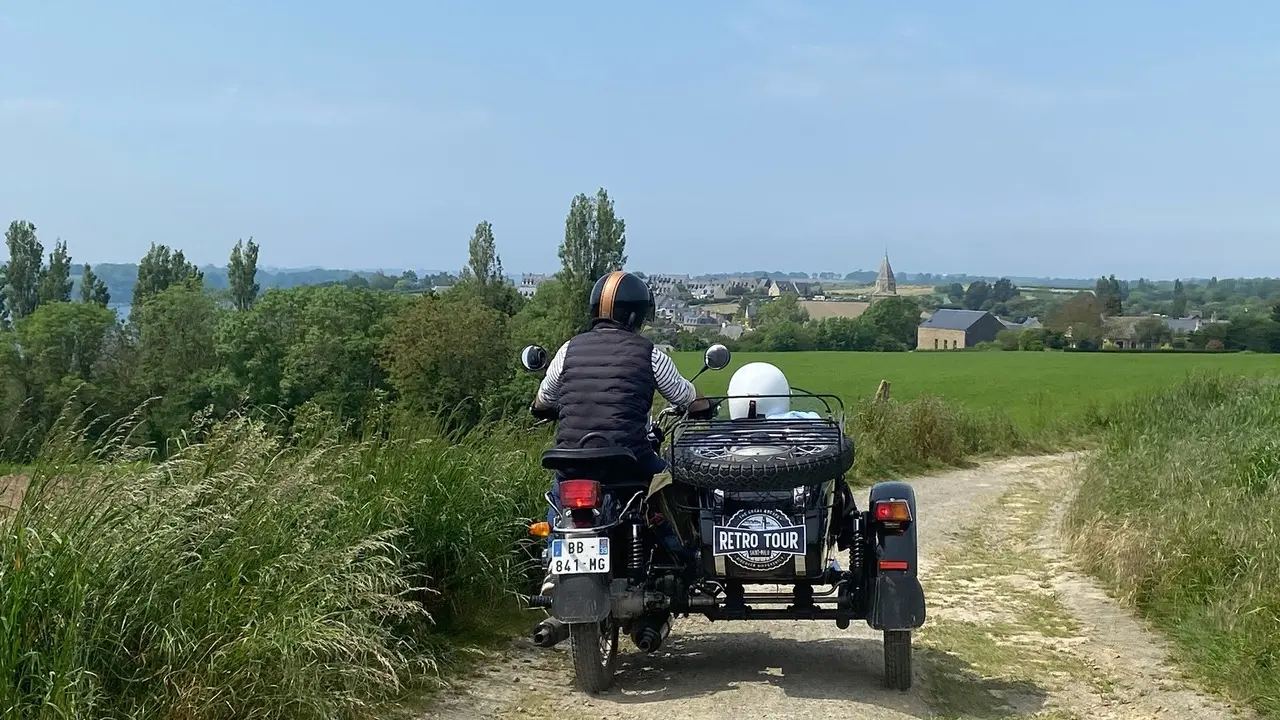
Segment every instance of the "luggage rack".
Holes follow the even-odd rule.
[[[687,414],[674,423],[665,456],[674,482],[702,488],[728,491],[790,491],[794,488],[818,485],[843,476],[854,464],[853,440],[845,434],[843,404],[838,396],[794,391],[790,394],[708,397],[714,409],[712,417],[692,417]],[[756,417],[735,419],[727,418],[723,401],[748,397],[752,399],[782,398],[814,400],[827,410],[826,414],[808,418],[780,417]]]
[[[733,419],[726,417],[715,417],[708,419],[695,419],[685,416],[672,426],[672,439],[667,448],[668,459],[673,458],[677,450],[691,451],[700,456],[709,458],[748,446],[761,455],[770,455],[769,449],[795,449],[801,452],[806,448],[829,448],[840,443],[844,435],[844,405],[839,396],[802,392],[783,395],[770,395],[748,396],[753,399],[779,398],[819,400],[827,411],[825,417],[813,418],[765,418]],[[746,396],[721,396],[704,398],[716,406],[718,416],[725,401]]]

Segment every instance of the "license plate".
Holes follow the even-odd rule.
[[[552,575],[575,574],[608,573],[610,569],[610,545],[608,537],[585,537],[577,538],[553,539],[551,548],[550,569]]]

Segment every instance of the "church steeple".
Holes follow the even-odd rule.
[[[880,296],[893,296],[897,294],[896,289],[896,281],[889,261],[887,249],[884,258],[880,266],[878,274],[873,291],[873,295]]]

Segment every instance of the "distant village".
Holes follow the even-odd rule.
[[[827,295],[821,282],[774,279],[758,276],[731,277],[713,281],[700,280],[687,274],[641,274],[655,294],[658,331],[664,328],[715,333],[732,340],[737,340],[750,330],[762,302],[788,294],[797,296],[813,317],[857,317],[876,300],[897,296],[897,285],[887,254],[881,264],[877,279],[869,293]],[[546,275],[524,274],[517,288],[527,298],[532,298],[540,284],[551,277]]]
[[[899,296],[898,284],[886,252],[873,283],[869,288],[845,281],[806,281],[753,276],[730,277],[710,280],[685,274],[641,274],[655,293],[657,318],[651,331],[657,338],[672,338],[681,330],[704,336],[717,335],[734,341],[753,330],[754,321],[763,303],[787,294],[794,295],[813,319],[856,318],[877,301]],[[1017,318],[999,317],[991,311],[925,307],[921,313],[916,349],[922,351],[963,349],[994,342],[1002,331],[1021,331],[1044,328],[1040,317]],[[1116,349],[1155,349],[1139,330],[1140,323],[1149,317],[1159,318],[1172,336],[1184,336],[1227,321],[1193,312],[1188,317],[1142,316],[1119,316],[1105,318],[1103,342]],[[525,298],[532,298],[549,275],[524,274],[516,287]],[[1070,329],[1064,335],[1067,344],[1074,347]],[[671,351],[671,345],[659,344],[665,350]],[[1051,292],[1079,292],[1055,290]]]

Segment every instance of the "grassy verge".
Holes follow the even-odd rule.
[[[1084,421],[1046,424],[1034,430],[1023,429],[1006,414],[997,410],[972,410],[954,405],[932,396],[923,396],[909,401],[866,402],[859,404],[849,418],[849,431],[856,443],[855,477],[865,480],[872,480],[944,467],[962,466],[974,458],[1019,454],[1037,454],[1079,445],[1088,426]]]
[[[516,594],[536,580],[524,522],[541,514],[541,495],[549,479],[536,462],[550,435],[501,424],[463,435],[449,435],[428,419],[399,417],[370,422],[376,429],[361,443],[342,439],[330,418],[305,416],[286,438],[247,416],[200,424],[191,440],[161,461],[124,442],[128,427],[91,452],[73,433],[52,444],[40,462],[20,471],[31,484],[16,512],[0,519],[0,670],[11,682],[0,684],[0,704],[10,717],[340,718],[368,716],[409,687],[423,687],[468,656],[467,649],[510,633]],[[849,423],[858,443],[858,476],[869,478],[964,462],[968,456],[1048,449],[999,413],[957,410],[934,398],[859,406]]]
[[[1092,572],[1174,639],[1188,665],[1214,688],[1269,715],[1280,714],[1280,506],[1280,380],[1200,377],[1164,391],[1149,393],[1121,404],[1108,416],[1101,448],[1087,467],[1085,480],[1067,520],[1077,550]]]
[[[522,575],[520,518],[532,516],[542,479],[525,451],[536,440],[507,427],[455,438],[426,427],[395,426],[363,443],[341,443],[321,430],[290,445],[248,419],[232,418],[160,463],[144,466],[120,451],[96,458],[63,453],[29,468],[31,488],[0,534],[0,669],[0,705],[9,717],[335,718],[361,716],[377,702],[434,676],[460,641],[481,639],[511,607],[509,593]]]

